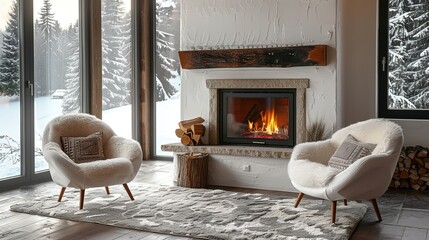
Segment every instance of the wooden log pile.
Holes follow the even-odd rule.
[[[390,186],[390,188],[401,188],[419,190],[425,190],[429,188],[429,149],[419,146],[413,147],[403,147],[402,151],[399,158],[398,163],[393,176]]]
[[[179,128],[175,130],[175,133],[178,138],[180,138],[181,143],[186,146],[192,146],[199,145],[203,144],[201,139],[205,132],[205,127],[202,123],[206,120],[200,117],[199,117],[191,119],[178,122]]]

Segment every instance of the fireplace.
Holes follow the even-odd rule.
[[[255,147],[276,146],[293,146],[300,143],[305,142],[306,132],[306,106],[305,97],[306,89],[309,88],[309,79],[206,79],[206,85],[209,90],[209,120],[208,124],[209,136],[208,143],[211,145],[250,145]],[[274,101],[274,103],[267,104],[270,106],[274,104],[279,105],[286,105],[284,102],[277,104],[275,100],[278,98],[288,98],[287,102],[288,108],[288,117],[281,125],[288,126],[287,140],[282,139],[280,145],[276,144],[277,139],[264,139],[265,143],[241,142],[237,143],[235,138],[228,139],[226,143],[223,139],[221,122],[223,118],[220,111],[221,107],[225,102],[221,93],[227,93],[229,92],[242,94],[244,91],[253,94],[263,94],[249,97],[252,98],[265,98],[267,92],[272,99],[267,101]],[[244,122],[238,118],[234,121]],[[257,103],[254,103],[249,107],[251,108]],[[266,109],[266,104],[262,104]],[[260,128],[260,123],[257,124]],[[259,141],[254,139],[252,141]],[[291,94],[293,99],[290,98]]]
[[[224,89],[219,91],[219,130],[219,144],[224,145],[259,145],[279,147],[282,146],[293,147],[295,143],[295,89]]]

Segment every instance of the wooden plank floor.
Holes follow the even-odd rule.
[[[49,182],[0,193],[0,239],[11,240],[51,239],[55,240],[60,239],[68,240],[75,239],[108,240],[112,239],[119,240],[133,239],[156,240],[173,240],[192,239],[194,238],[181,237],[120,228],[97,224],[71,221],[13,212],[9,211],[10,205],[33,198],[36,193],[47,188],[58,188],[58,194],[60,189],[56,184]],[[378,201],[384,221],[380,223],[375,222],[375,217],[370,207],[364,218],[355,231],[351,238],[352,240],[367,239],[398,239],[429,240],[429,193],[425,192],[405,191],[390,191]],[[173,185],[173,163],[168,161],[144,161],[140,170],[134,182],[142,182],[152,184]],[[296,197],[296,193],[289,193],[272,191],[248,189],[229,187],[221,187],[227,190],[245,192]],[[415,200],[420,204],[427,202],[428,208],[424,210],[410,206],[408,201],[405,208],[402,207],[408,198]]]

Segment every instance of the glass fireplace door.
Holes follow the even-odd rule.
[[[220,122],[220,128],[221,144],[227,144],[259,145],[282,146],[294,146],[294,122],[295,90],[288,89],[286,90],[260,90],[222,90],[221,95],[222,102],[220,106],[221,117]]]

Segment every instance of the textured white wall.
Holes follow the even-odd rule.
[[[291,78],[310,78],[310,87],[307,91],[307,123],[319,118],[325,119],[330,130],[334,129],[336,125],[336,22],[336,0],[195,0],[181,0],[181,50],[188,50],[202,47],[206,49],[222,46],[233,46],[237,47],[293,44],[324,44],[328,45],[328,66],[320,67],[266,68],[254,68],[187,70],[182,70],[182,83],[181,114],[182,120],[199,116],[209,120],[209,91],[205,86],[205,79],[262,79]]]
[[[339,114],[338,119],[338,126],[343,127],[353,123],[375,117],[376,115],[376,66],[377,44],[376,36],[377,28],[376,22],[377,8],[377,1],[371,0],[361,0],[357,1],[339,0],[338,5],[338,10],[337,55],[338,59],[337,70],[338,81],[337,92],[338,102],[337,100]]]

